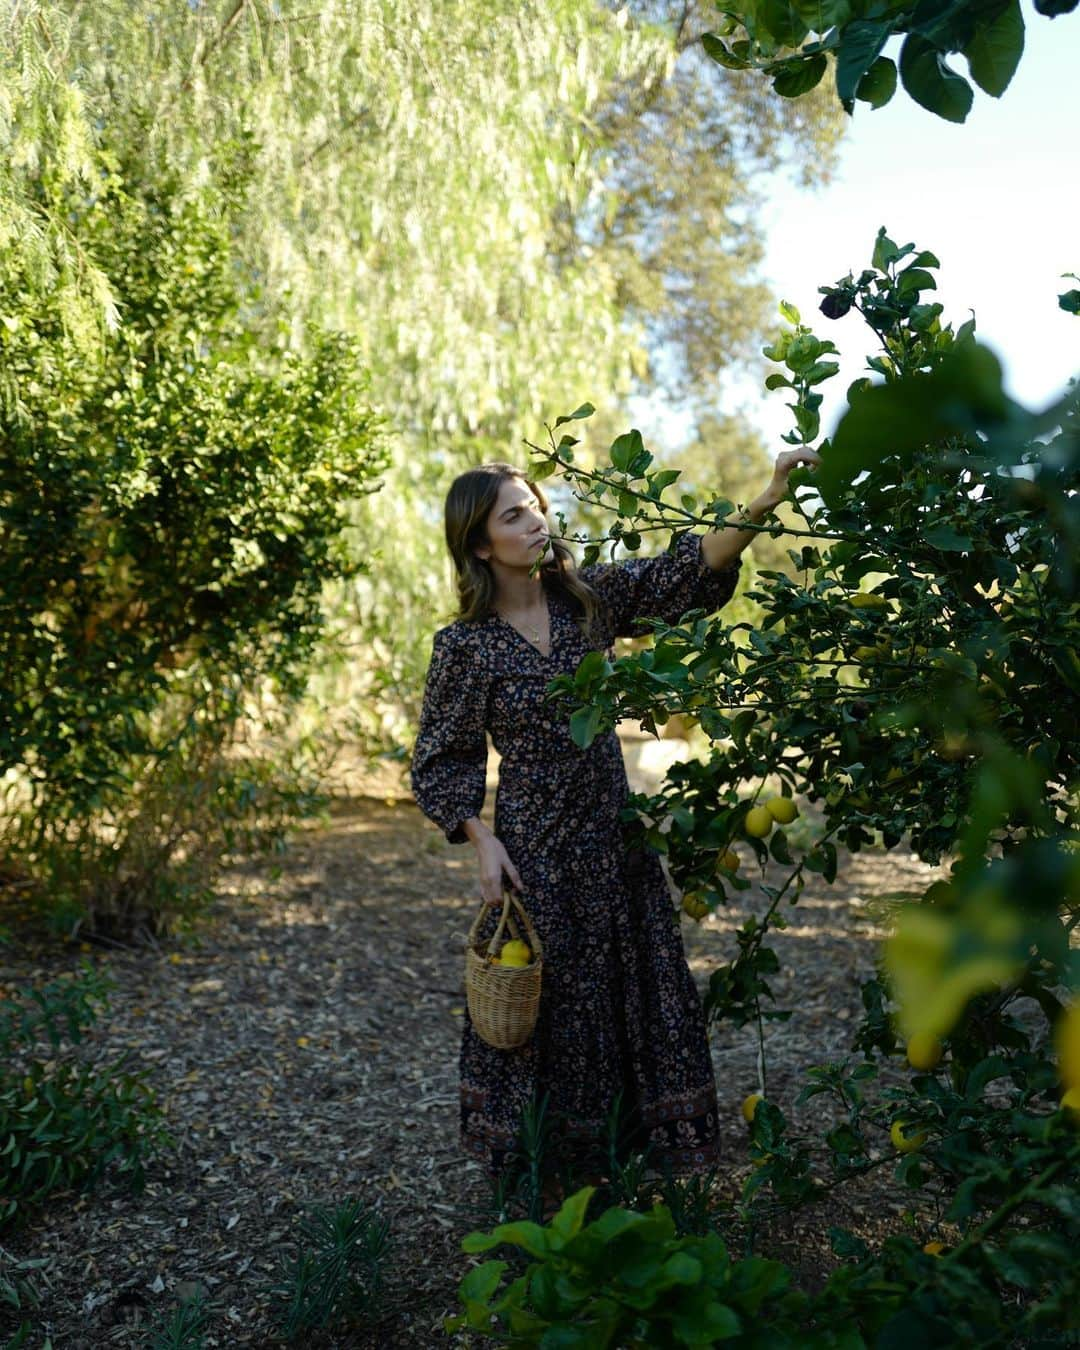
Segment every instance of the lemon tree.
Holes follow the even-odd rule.
[[[866,1015],[851,1047],[862,1061],[811,1070],[802,1099],[827,1092],[844,1118],[827,1136],[826,1174],[774,1101],[763,1101],[751,1121],[749,1203],[766,1194],[794,1206],[887,1163],[931,1214],[936,1205],[961,1236],[925,1275],[921,1247],[856,1253],[856,1266],[932,1284],[953,1316],[971,1319],[971,1289],[981,1289],[989,1327],[1018,1296],[1033,1327],[1064,1316],[1052,1279],[1079,1233],[1071,1194],[1080,1178],[1080,1148],[1071,1105],[1077,1072],[1077,958],[1070,938],[1080,913],[1079,733],[1061,713],[1079,693],[1080,411],[1076,384],[1050,409],[1029,413],[1006,395],[995,355],[977,342],[973,320],[953,326],[934,297],[938,259],[928,250],[894,242],[882,229],[867,267],[822,289],[825,320],[863,319],[880,345],[848,392],[848,408],[831,437],[821,437],[819,385],[839,374],[839,350],[784,304],[784,330],[765,350],[776,366],[766,382],[793,406],[789,443],[817,448],[823,467],[791,490],[799,524],[787,530],[791,570],[758,573],[756,624],[686,614],[677,626],[654,622],[651,650],[584,667],[552,684],[551,696],[590,711],[575,723],[581,743],[624,716],[653,728],[691,709],[710,745],[706,756],[673,766],[659,792],[630,800],[626,824],[666,857],[675,881],[716,908],[753,882],[722,862],[734,845],[780,867],[780,881],[761,879],[769,905],[736,933],[737,956],[711,972],[706,1000],[710,1020],[754,1027],[763,1051],[765,1022],[788,1013],[773,1006],[768,980],[779,964],[769,939],[813,872],[831,882],[847,851],[905,846],[927,862],[948,864],[948,879],[897,900],[896,931],[884,946],[880,974],[862,990]],[[560,470],[583,498],[612,509],[608,542],[636,552],[652,531],[671,544],[683,530],[726,520],[733,503],[680,493],[670,470],[657,475],[640,436],[615,443],[609,464],[585,472],[553,428],[544,467]],[[907,1062],[908,1086],[887,1086],[879,1072],[884,1061]]]

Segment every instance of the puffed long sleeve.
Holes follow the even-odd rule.
[[[481,813],[485,796],[487,745],[485,734],[487,690],[484,674],[459,641],[455,641],[445,628],[434,635],[432,658],[427,675],[419,729],[413,752],[410,776],[413,794],[422,812],[442,829],[451,844],[468,841],[461,822]]]
[[[689,610],[700,609],[713,614],[734,595],[742,559],[723,569],[711,569],[701,554],[701,534],[687,533],[680,537],[673,552],[646,558],[633,558],[613,563],[589,565],[581,568],[578,574],[599,596],[611,613],[614,636],[629,637],[638,636],[648,631],[639,621],[645,618],[659,618],[673,625]]]

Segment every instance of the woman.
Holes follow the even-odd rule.
[[[461,1135],[465,1149],[496,1173],[515,1144],[522,1109],[546,1093],[551,1110],[579,1151],[597,1143],[617,1096],[634,1119],[633,1146],[651,1145],[653,1163],[683,1174],[704,1169],[716,1160],[718,1129],[716,1093],[700,1000],[685,959],[678,922],[658,858],[653,852],[628,849],[619,817],[628,789],[620,746],[613,730],[582,750],[571,739],[568,722],[542,696],[549,680],[576,667],[590,649],[609,650],[615,637],[645,633],[641,618],[658,617],[675,624],[688,609],[718,610],[734,593],[742,553],[755,532],[734,526],[682,537],[673,553],[575,569],[569,550],[549,535],[545,494],[517,468],[493,462],[459,475],[449,490],[445,511],[446,539],[457,573],[459,618],[435,634],[411,776],[416,801],[452,843],[472,842],[478,858],[482,901],[499,906],[507,884],[519,891],[544,947],[544,984],[538,1025],[528,1044],[514,1051],[496,1050],[478,1038],[466,1015],[461,1052]],[[796,450],[779,455],[771,483],[741,517],[756,525],[785,497],[792,467],[819,462],[813,452]],[[485,793],[486,731],[501,756],[493,833],[480,818]]]

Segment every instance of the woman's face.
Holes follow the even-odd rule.
[[[535,495],[523,480],[509,477],[502,482],[496,501],[486,520],[487,544],[478,546],[474,551],[478,557],[513,568],[529,568],[541,554],[549,536],[547,521]]]

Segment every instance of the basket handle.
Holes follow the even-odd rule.
[[[501,947],[501,937],[507,928],[515,939],[521,938],[511,910],[511,904],[516,909],[525,931],[529,946],[535,958],[539,960],[542,956],[542,945],[529,915],[521,902],[511,890],[505,889],[502,910],[496,928],[487,943],[488,951],[495,947]],[[478,939],[480,926],[489,906],[485,903],[481,907],[472,925],[469,935],[469,944],[474,946]]]

